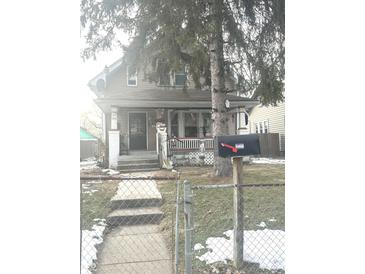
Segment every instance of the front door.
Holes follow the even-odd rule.
[[[146,113],[129,113],[129,149],[132,150],[146,150],[147,148],[147,140],[146,119]]]

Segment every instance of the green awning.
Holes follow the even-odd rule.
[[[80,128],[80,140],[97,140],[97,138],[89,133],[85,130],[82,128]]]

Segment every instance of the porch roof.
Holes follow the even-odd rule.
[[[211,108],[211,92],[207,90],[195,90],[197,89],[183,91],[182,89],[165,89],[161,88],[159,89],[138,90],[132,91],[125,91],[114,96],[110,96],[96,99],[95,101],[104,111],[109,112],[111,106],[131,108],[178,108],[182,109],[191,108]],[[251,99],[234,95],[228,94],[227,97],[231,104],[231,108],[242,107],[249,109],[259,104],[258,100]]]

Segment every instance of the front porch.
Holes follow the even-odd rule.
[[[166,156],[179,158],[186,153],[191,158],[192,153],[200,151],[202,140],[206,151],[210,156],[213,150],[211,108],[211,95],[209,91],[187,90],[188,91],[178,90],[159,89],[157,90],[150,90],[126,92],[116,97],[100,98],[95,101],[105,114],[105,123],[109,167],[117,167],[120,157],[131,154],[131,151],[141,151],[155,153],[156,157],[160,154],[158,142],[157,127],[163,125],[166,141]],[[255,100],[227,94],[231,106],[227,116],[228,135],[237,134],[239,113],[257,104]],[[174,138],[180,141],[174,143]]]

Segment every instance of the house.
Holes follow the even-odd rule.
[[[250,111],[249,116],[248,129],[249,127],[249,133],[257,133],[261,134],[272,133],[277,133],[279,136],[278,140],[279,146],[280,155],[285,156],[285,102],[277,103],[277,106],[266,106],[260,105],[256,106]]]
[[[95,102],[103,112],[103,123],[109,167],[117,168],[121,158],[126,159],[126,155],[157,155],[158,143],[156,136],[156,125],[163,123],[166,127],[167,135],[170,139],[173,135],[179,139],[178,147],[184,150],[193,150],[198,148],[201,140],[212,141],[211,100],[211,94],[209,88],[203,89],[196,89],[192,83],[190,76],[185,71],[170,71],[160,76],[158,81],[149,80],[145,71],[151,70],[151,68],[141,67],[134,69],[124,62],[122,57],[90,80],[88,84],[97,97]],[[237,134],[237,116],[240,109],[249,110],[258,105],[258,101],[234,95],[228,95],[231,118],[228,123],[229,134]],[[225,86],[233,85],[233,81],[229,76]]]
[[[89,158],[96,157],[98,154],[98,138],[91,134],[85,129],[81,127],[80,128],[80,160],[83,160]]]

